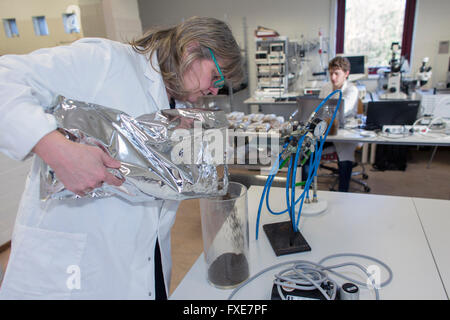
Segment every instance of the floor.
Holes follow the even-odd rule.
[[[366,180],[370,187],[372,194],[379,194],[401,196],[419,197],[450,200],[450,147],[439,147],[430,168],[426,168],[433,149],[411,147],[409,160],[405,171],[373,171],[370,165],[366,165],[367,173],[370,177]],[[186,200],[180,205],[175,223],[172,229],[172,255],[173,261],[172,280],[169,293],[172,293],[196,260],[202,252],[203,248],[201,231],[200,212],[198,200]],[[321,177],[318,182],[318,190],[328,190],[331,178]],[[0,265],[5,266],[9,255],[9,248],[4,246],[0,256]],[[359,186],[352,184],[350,192],[363,192]]]

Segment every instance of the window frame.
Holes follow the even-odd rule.
[[[6,37],[9,38],[13,38],[18,37],[20,36],[17,25],[17,22],[15,18],[4,18],[2,20],[5,32]]]
[[[405,11],[401,47],[401,56],[405,57],[411,65],[411,55],[413,39],[414,26],[415,22],[416,4],[417,0],[406,0],[406,4]],[[336,32],[336,54],[344,54],[345,18],[346,0],[337,0],[337,9]],[[376,68],[382,66],[369,66],[369,74],[376,73]]]
[[[50,34],[46,18],[44,15],[39,15],[41,16],[33,16],[32,19],[34,31],[36,36],[47,36]]]

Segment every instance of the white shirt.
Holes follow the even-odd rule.
[[[358,100],[358,91],[357,87],[353,84],[345,81],[341,89],[342,93],[342,98],[344,101],[343,109],[344,111],[344,117],[349,118],[347,117],[352,117],[356,116],[357,112]],[[326,98],[329,94],[333,92],[332,82],[328,82],[322,86],[319,96],[319,98]],[[335,95],[333,98],[337,99],[339,95]]]
[[[39,171],[38,162],[34,160],[20,204],[13,233],[11,255],[0,292],[0,299],[150,299],[155,298],[154,269],[154,251],[157,237],[160,245],[164,278],[167,292],[170,284],[171,263],[170,246],[170,229],[174,222],[178,201],[151,201],[137,204],[125,201],[118,197],[95,199],[55,200],[41,202],[39,198]],[[45,113],[44,109],[52,105],[57,95],[119,109],[134,117],[170,107],[162,76],[152,68],[146,56],[134,52],[131,46],[104,39],[86,38],[67,46],[38,50],[28,55],[7,55],[0,58],[0,151],[17,160],[23,160],[42,137],[56,128],[54,117]],[[152,58],[154,66],[159,68],[155,54]]]
[[[358,89],[351,83],[345,81],[341,89],[342,93],[342,98],[344,101],[343,109],[344,111],[344,118],[354,117],[357,113],[358,99]],[[340,161],[354,161],[354,153],[356,148],[358,144],[353,142],[333,142]],[[319,96],[319,98],[326,98],[329,94],[333,92],[332,83],[328,81],[321,89]],[[332,98],[338,98],[338,95],[334,95],[336,96]]]

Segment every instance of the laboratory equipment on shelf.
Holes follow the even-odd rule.
[[[289,56],[289,41],[287,37],[283,36],[278,36],[274,37],[255,37],[256,46],[255,61],[257,69],[257,91],[269,96],[280,96],[287,93],[290,85],[292,81],[289,76],[289,70],[287,60]]]
[[[319,95],[322,85],[326,82],[327,78],[328,61],[330,60],[330,48],[329,37],[325,37],[321,29],[319,29],[318,38],[314,38],[307,41],[302,34],[300,42],[298,58],[299,62],[299,68],[297,80],[296,89],[304,95]]]
[[[320,163],[323,146],[331,128],[326,121],[318,116],[319,112],[329,99],[338,93],[339,95],[337,106],[331,118],[329,123],[333,123],[336,118],[342,99],[342,90],[335,90],[322,101],[311,114],[308,120],[304,123],[300,123],[296,124],[292,132],[282,138],[284,144],[282,149],[269,174],[262,193],[258,209],[256,224],[256,239],[258,239],[259,231],[259,222],[264,202],[270,214],[279,215],[287,213],[291,221],[263,225],[263,228],[271,244],[274,251],[277,256],[296,252],[309,251],[311,248],[298,229],[300,219],[303,205],[305,201],[309,201],[309,190],[314,180]],[[270,189],[273,181],[279,170],[286,165],[288,165],[286,184],[286,209],[279,212],[272,211],[269,202]],[[307,176],[305,180],[301,182],[296,181],[297,170],[300,170],[308,161],[309,167]],[[298,186],[305,187],[297,199],[295,191]],[[318,197],[315,191],[314,197]],[[316,189],[315,184],[312,188]]]

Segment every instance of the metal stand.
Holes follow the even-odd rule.
[[[303,204],[301,215],[308,216],[316,215],[326,210],[328,206],[328,204],[326,200],[319,200],[317,196],[317,176],[318,175],[314,176],[313,189],[313,199],[309,201],[309,197],[305,199],[305,201]]]

